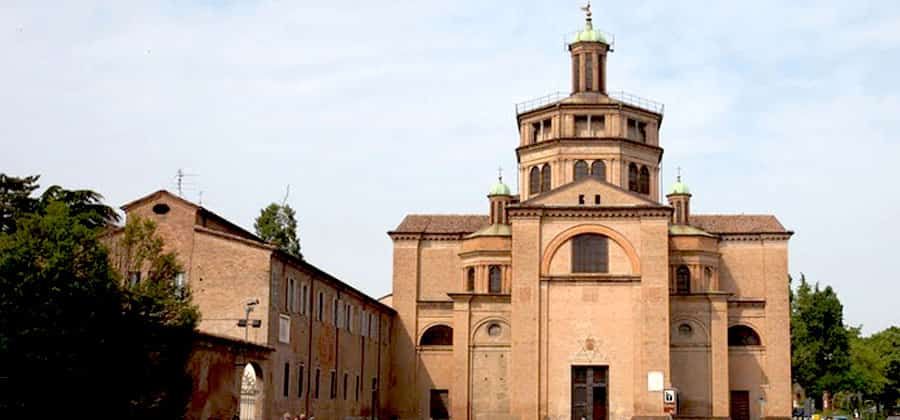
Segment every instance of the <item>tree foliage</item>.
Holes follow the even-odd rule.
[[[806,390],[807,394],[819,400],[824,391],[828,391],[833,393],[844,388],[847,382],[847,373],[850,367],[849,342],[849,334],[843,323],[843,308],[836,294],[830,286],[821,291],[819,285],[811,286],[802,274],[800,283],[792,299],[791,321],[792,366],[794,374],[794,380]]]
[[[3,176],[0,180],[6,187],[0,193],[3,221],[10,221],[0,233],[0,378],[0,418],[20,418],[26,413],[34,417],[70,416],[85,410],[99,410],[105,418],[178,418],[183,414],[191,384],[184,368],[190,353],[194,329],[199,315],[188,294],[179,292],[172,283],[170,275],[180,269],[175,255],[163,253],[160,239],[155,234],[152,224],[137,220],[124,228],[132,248],[141,249],[148,268],[155,271],[150,280],[133,287],[125,287],[118,272],[110,261],[106,246],[97,238],[101,228],[112,219],[96,193],[72,191],[52,187],[38,199],[28,195],[36,189],[37,177],[15,178]]]
[[[264,240],[274,244],[287,253],[302,259],[299,237],[297,231],[297,224],[295,212],[288,204],[282,204],[272,203],[260,211],[260,214],[255,221],[254,226],[257,235]]]

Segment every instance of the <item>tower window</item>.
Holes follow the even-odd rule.
[[[573,55],[573,92],[579,91],[580,75],[580,55]]]
[[[585,91],[593,91],[593,54],[589,53],[585,55]]]
[[[531,143],[533,144],[539,141],[540,139],[541,130],[541,126],[540,122],[536,122],[531,124]]]
[[[606,170],[604,162],[601,160],[597,160],[592,163],[591,168],[591,176],[601,180],[606,180]]]
[[[592,136],[600,136],[605,130],[605,115],[593,115],[589,117],[589,130]]]
[[[646,166],[642,166],[640,170],[639,179],[639,192],[643,194],[650,194],[650,174],[649,170]]]
[[[551,187],[551,168],[549,164],[544,164],[541,170],[541,192],[546,192],[550,191]]]
[[[541,170],[536,166],[530,170],[529,179],[529,194],[532,195],[539,194],[541,186]]]
[[[594,204],[596,205],[600,205],[601,203],[601,197],[599,194],[595,194],[594,197]]]
[[[608,272],[608,238],[598,234],[583,234],[575,236],[572,240],[572,272],[577,273],[604,273]]]
[[[581,205],[585,204],[584,196],[583,194],[579,194],[578,199],[578,204]]]
[[[683,294],[690,293],[691,289],[690,285],[691,281],[691,275],[690,271],[686,265],[680,265],[676,270],[676,293]]]
[[[589,122],[589,117],[584,115],[580,116],[574,116],[575,128],[575,137],[587,137],[590,135]]]
[[[466,290],[470,292],[474,291],[475,279],[475,269],[470,267],[467,271],[466,288]]]
[[[629,191],[638,192],[639,190],[639,180],[638,182],[639,171],[637,165],[634,163],[630,163],[628,167],[628,187]]]
[[[502,272],[499,266],[490,266],[489,271],[489,293],[501,293],[502,287]]]
[[[588,177],[588,164],[583,160],[577,160],[574,165],[574,182],[582,179]]]

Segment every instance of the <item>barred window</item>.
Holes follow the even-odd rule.
[[[489,271],[489,293],[501,293],[502,287],[502,271],[499,266],[490,266]]]
[[[574,169],[574,182],[588,177],[588,165],[584,160],[579,160],[575,162]]]
[[[642,166],[640,170],[639,179],[639,192],[643,194],[650,194],[650,174],[649,170],[647,166]]]
[[[530,170],[529,181],[529,194],[534,195],[540,193],[541,181],[541,176],[540,169],[536,166]]]
[[[638,179],[639,175],[639,171],[637,165],[634,163],[630,163],[628,167],[628,187],[629,191],[638,192],[639,190],[639,183]]]
[[[445,345],[444,346],[452,345],[453,331],[451,327],[444,325],[435,325],[426,330],[421,339],[420,345],[425,346]]]
[[[691,281],[691,275],[690,271],[688,267],[684,265],[680,265],[676,270],[676,293],[690,293],[691,289],[690,285]]]
[[[596,234],[582,234],[575,236],[572,240],[572,272],[577,273],[604,273],[608,272],[608,238],[602,235]]]
[[[597,160],[592,163],[591,168],[591,176],[601,180],[606,180],[606,168],[604,162],[601,160]]]
[[[546,192],[550,191],[551,187],[551,169],[550,164],[544,164],[541,170],[541,192]]]

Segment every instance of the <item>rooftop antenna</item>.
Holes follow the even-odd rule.
[[[203,201],[203,192],[201,189],[198,193],[198,203],[201,207],[202,205]]]
[[[184,187],[186,186],[185,177],[191,177],[196,176],[195,174],[191,174],[185,173],[183,169],[179,168],[176,173],[176,180],[178,195],[183,198]]]
[[[290,186],[288,183],[286,187],[286,192],[284,198],[282,202],[282,206],[285,206],[287,202],[290,192]]]
[[[502,166],[498,166],[498,180],[501,184],[502,182],[502,173],[503,171]]]

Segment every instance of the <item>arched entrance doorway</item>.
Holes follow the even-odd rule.
[[[262,402],[263,392],[262,373],[260,368],[252,363],[247,363],[243,369],[240,392],[240,420],[253,420],[262,419]]]

